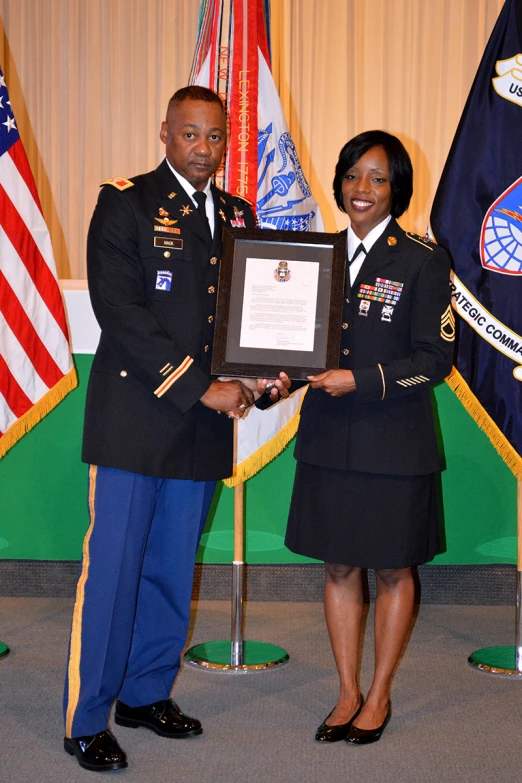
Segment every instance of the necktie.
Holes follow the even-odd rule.
[[[366,251],[364,246],[362,242],[361,242],[356,249],[349,262],[349,264],[352,264],[354,260],[358,257],[359,253],[362,252],[366,255]]]
[[[206,199],[207,197],[205,193],[201,191],[194,191],[193,197],[197,204],[197,210],[210,237],[211,235],[211,231],[205,207]]]

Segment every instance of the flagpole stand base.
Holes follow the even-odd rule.
[[[264,671],[285,664],[289,659],[288,653],[281,647],[266,642],[248,641],[242,642],[242,653],[239,657],[239,662],[235,663],[233,653],[233,644],[229,639],[198,644],[190,648],[185,654],[186,662],[192,666],[207,670],[231,673],[246,673],[258,671]]]
[[[9,650],[8,646],[4,643],[0,641],[0,658],[4,657],[9,654]]]
[[[494,675],[507,677],[522,678],[522,670],[517,669],[516,660],[516,647],[512,645],[510,646],[497,646],[479,649],[471,654],[468,659],[468,663],[474,668],[485,673]]]

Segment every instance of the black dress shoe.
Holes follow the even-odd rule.
[[[326,723],[329,715],[316,731],[315,739],[320,742],[336,742],[346,739],[352,722],[356,719],[360,712],[364,703],[363,697],[361,694],[361,701],[358,708],[347,723],[336,725],[330,725]]]
[[[360,745],[373,743],[379,740],[391,717],[391,701],[388,705],[388,710],[382,725],[374,729],[362,729],[352,724],[349,730],[348,736],[346,741],[352,744],[358,744]]]
[[[100,733],[74,738],[64,738],[64,750],[71,755],[75,755],[80,766],[90,771],[99,771],[123,769],[128,766],[126,755],[110,731],[106,730]]]
[[[200,735],[203,730],[200,721],[196,719],[183,714],[176,703],[169,700],[163,700],[149,705],[138,707],[129,707],[120,701],[116,701],[115,722],[119,725],[135,728],[142,726],[150,729],[160,736],[172,738],[183,738]]]

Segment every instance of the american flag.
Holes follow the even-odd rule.
[[[3,74],[0,69],[0,458],[71,390],[78,385],[70,351],[65,313],[56,275],[56,270],[49,233],[44,220],[35,184],[16,124]]]

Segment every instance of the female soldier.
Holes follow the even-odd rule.
[[[408,207],[412,193],[413,172],[409,155],[398,138],[382,131],[369,131],[356,136],[341,149],[333,183],[336,203],[349,217],[347,274],[342,329],[340,367],[309,378],[310,386],[303,403],[295,453],[298,460],[285,545],[297,553],[326,561],[325,616],[340,680],[340,695],[336,706],[317,731],[316,739],[327,743],[345,739],[351,743],[366,744],[379,739],[391,715],[391,682],[411,624],[414,599],[413,566],[427,561],[440,551],[437,482],[440,465],[429,390],[451,371],[455,322],[450,303],[450,261],[442,248],[402,230],[396,220]],[[364,703],[357,682],[359,643],[363,601],[361,569],[375,568],[376,577],[374,678]]]

